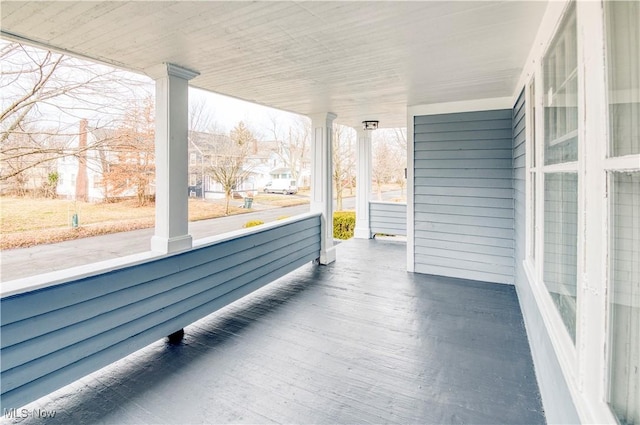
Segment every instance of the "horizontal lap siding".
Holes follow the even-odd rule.
[[[0,337],[2,342],[1,367],[2,408],[18,407],[119,359],[213,312],[306,263],[319,257],[320,241],[320,217],[315,215],[300,220],[166,258],[108,273],[1,299],[2,328]]]
[[[525,258],[526,244],[525,228],[526,210],[526,192],[525,188],[526,176],[526,144],[525,95],[523,90],[520,95],[514,106],[513,113],[513,156],[514,164],[513,177],[514,199],[514,239],[515,251],[514,251],[516,280],[519,282],[524,281],[526,278],[522,264]]]
[[[510,284],[514,282],[514,228],[513,169],[514,159],[512,110],[499,110],[414,117],[414,246],[415,272]]]
[[[369,206],[370,212],[370,226],[372,234],[403,235],[407,235],[406,214],[406,204],[396,203],[390,203],[370,202]]]

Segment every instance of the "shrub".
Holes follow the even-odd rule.
[[[334,212],[333,223],[333,234],[334,238],[343,240],[352,238],[354,234],[354,231],[356,219],[354,211],[338,211]]]
[[[265,223],[264,222],[260,220],[252,220],[250,221],[249,221],[243,225],[244,228],[248,228],[261,225]]]

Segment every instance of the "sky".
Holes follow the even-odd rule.
[[[230,97],[190,87],[189,92],[189,102],[203,102],[210,111],[218,131],[228,132],[242,120],[258,136],[269,137],[273,116],[277,119],[281,127],[288,127],[288,123],[300,118],[298,115]],[[104,102],[95,102],[103,105],[114,104],[111,112],[104,110],[100,112],[77,106],[77,99],[58,97],[52,101],[39,103],[37,122],[47,127],[60,127],[75,126],[81,118],[86,118],[95,123],[112,121],[113,117],[122,113],[124,106],[129,107],[132,101],[141,101],[154,92],[153,80],[143,75],[119,70],[126,75],[126,80],[137,81],[139,86],[130,89],[129,98],[123,102],[118,98]],[[33,87],[37,73],[20,72],[22,70],[35,69],[34,61],[46,55],[46,50],[28,46],[23,51],[19,50],[7,55],[4,50],[13,43],[0,39],[0,78],[1,104],[3,110],[15,99],[21,97]],[[88,78],[97,69],[114,69],[103,65],[93,64],[87,61],[78,59],[72,65],[59,69],[58,80],[62,84],[71,84],[75,81]],[[89,91],[89,96],[96,96],[95,88]],[[61,105],[68,113],[61,112]],[[104,88],[105,93],[110,88]]]
[[[280,132],[286,131],[300,121],[300,115],[287,112],[227,96],[190,87],[189,92],[190,105],[203,101],[212,116],[216,132],[228,133],[242,120],[260,141],[273,139],[273,119],[277,121]],[[48,127],[75,128],[82,117],[89,119],[90,124],[99,127],[101,122],[111,122],[135,101],[141,102],[155,91],[153,80],[146,76],[124,71],[118,71],[127,75],[121,79],[138,81],[138,87],[130,89],[129,99],[123,100],[116,96],[113,101],[101,102],[102,105],[114,105],[113,112],[107,114],[86,108],[73,109],[72,104],[76,99],[56,99],[55,105],[42,104],[38,107],[40,114],[36,121]],[[20,96],[33,85],[34,74],[15,77],[16,73],[12,71],[34,67],[31,56],[36,58],[46,54],[45,50],[27,46],[25,50],[10,56],[0,57],[0,88],[2,92],[2,107],[9,105],[14,97]],[[87,78],[87,73],[96,72],[95,67],[102,69],[114,69],[103,65],[92,64],[85,60],[77,59],[64,69],[64,75],[60,76],[60,80],[69,83],[82,78]],[[11,43],[0,40],[0,53]],[[73,111],[65,114],[61,110],[61,104]],[[96,90],[90,92],[90,96],[96,96]],[[375,133],[374,139],[381,136]],[[99,91],[104,91],[101,85]]]
[[[239,121],[243,121],[250,128],[256,132],[268,133],[271,126],[270,117],[276,116],[283,124],[296,119],[299,115],[264,106],[215,93],[195,88],[189,88],[189,94],[190,100],[197,101],[202,99],[213,109],[216,123],[219,128],[227,132],[231,130]]]

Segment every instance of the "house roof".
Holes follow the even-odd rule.
[[[270,171],[271,176],[272,175],[279,174],[290,174],[291,172],[292,171],[288,168],[277,168]]]
[[[365,119],[378,119],[382,127],[406,126],[406,107],[413,105],[512,96],[518,79],[547,5],[546,1],[523,1],[325,2],[302,1],[258,2],[136,2],[38,2],[3,2],[0,22],[3,38],[44,46],[139,72],[163,62],[172,63],[201,73],[189,83],[196,87],[303,114],[335,112],[339,123],[355,126]]]
[[[198,149],[201,153],[206,154],[211,154],[216,152],[219,145],[228,142],[230,139],[228,135],[224,134],[217,134],[194,131],[189,131],[189,142]]]

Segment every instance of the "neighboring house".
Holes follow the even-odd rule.
[[[188,191],[190,197],[213,199],[219,199],[224,198],[224,189],[221,183],[215,181],[209,173],[209,169],[216,164],[217,160],[225,156],[219,148],[231,142],[228,135],[190,131],[188,156],[189,160],[189,174]],[[265,179],[265,171],[262,166],[263,160],[256,155],[246,157],[245,174],[249,173],[247,178],[239,179],[234,190],[242,195],[248,191],[255,191]]]
[[[103,188],[103,160],[101,156],[105,155],[95,148],[100,137],[106,136],[104,130],[99,134],[94,130],[89,129],[85,121],[80,123],[79,134],[72,137],[65,146],[65,155],[57,160],[58,182],[56,190],[58,197],[75,200],[84,200],[92,202],[102,202],[105,198],[105,192]],[[81,166],[79,150],[84,150],[85,166]],[[79,186],[78,178],[79,174],[82,181]]]
[[[92,202],[102,202],[109,199],[132,198],[137,196],[137,189],[134,181],[138,172],[134,171],[141,158],[140,152],[122,148],[115,136],[115,130],[102,128],[98,129],[88,127],[86,121],[81,121],[78,135],[72,137],[65,146],[65,155],[57,160],[56,168],[58,172],[58,184],[56,190],[57,195],[62,198]],[[153,176],[147,177],[151,182],[146,190],[146,195],[151,196],[154,192]],[[146,161],[153,161],[153,153]],[[153,173],[149,170],[146,174]]]
[[[291,179],[292,177],[292,173],[290,169],[286,168],[276,168],[269,173],[272,179]]]
[[[207,168],[213,165],[219,155],[218,147],[230,141],[229,136],[225,134],[218,134],[190,131],[188,156],[189,166],[189,176],[188,191],[190,197],[213,199],[219,199],[224,197],[224,191],[222,185],[214,180],[207,172]],[[276,141],[255,141],[249,154],[246,158],[244,173],[247,177],[237,182],[235,190],[240,196],[244,196],[249,192],[260,191],[268,183],[278,175],[285,173],[291,178],[292,173],[283,160],[280,143]],[[304,167],[301,171],[298,178],[298,186],[308,186],[310,177],[310,163],[308,160],[303,162]]]
[[[228,136],[221,134],[215,134],[193,131],[189,131],[188,138],[188,155],[189,173],[188,188],[189,196],[198,198],[207,197],[207,192],[218,192],[215,182],[211,181],[210,176],[207,175],[207,169],[211,164],[211,158],[214,154],[215,150],[216,142],[224,141]]]
[[[0,182],[0,193],[5,194],[21,194],[42,191],[49,181],[49,175],[55,171],[55,159],[48,160],[44,159],[48,155],[41,154],[36,155],[30,155],[29,162],[39,162],[35,165],[29,165],[27,169],[16,175]],[[0,174],[5,175],[12,172],[10,166],[4,164],[0,166]]]
[[[294,175],[290,168],[280,166],[280,167],[272,169],[269,173],[271,180],[284,179],[294,179]],[[308,187],[310,183],[311,170],[309,165],[307,162],[307,167],[302,169],[300,173],[295,180],[298,187]]]
[[[288,154],[283,147],[282,142],[275,140],[271,141],[260,142],[261,149],[263,156],[267,158],[266,163],[270,168],[268,180],[284,178],[289,179],[294,178],[294,173],[286,160]],[[296,182],[299,187],[308,187],[311,174],[311,164],[308,157],[297,163],[297,175]],[[262,183],[262,187],[269,181]]]
[[[16,194],[20,195],[34,192],[49,195],[49,176],[56,171],[56,161],[57,155],[56,148],[63,145],[64,141],[58,135],[22,135],[18,133],[13,133],[3,143],[2,150],[7,153],[0,162],[0,175],[2,179],[0,183],[0,194]],[[41,148],[34,148],[32,138],[41,139],[37,142]]]

